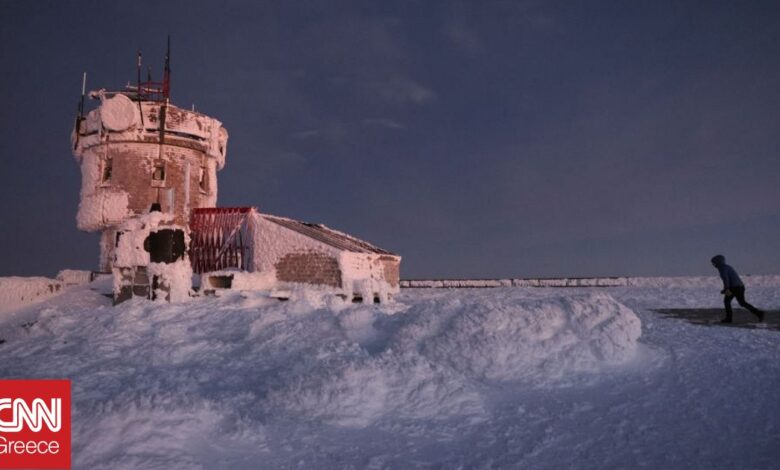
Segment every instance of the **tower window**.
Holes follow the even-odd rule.
[[[112,176],[113,166],[112,158],[110,157],[102,161],[101,182],[106,183],[110,181]]]
[[[199,187],[202,192],[208,192],[208,175],[206,167],[200,167],[199,178]]]
[[[164,163],[155,163],[152,173],[152,181],[158,181],[160,182],[165,180],[165,167]]]

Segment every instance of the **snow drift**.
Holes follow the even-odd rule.
[[[777,460],[778,404],[766,398],[780,375],[776,332],[730,328],[707,328],[661,317],[648,309],[666,306],[712,307],[721,304],[717,289],[636,287],[580,289],[482,289],[401,291],[397,303],[377,306],[352,304],[313,289],[293,290],[290,302],[281,302],[257,292],[233,292],[171,304],[133,299],[115,308],[95,287],[110,291],[110,281],[67,288],[57,297],[0,315],[0,378],[70,378],[73,385],[73,468],[574,468],[690,468],[769,468]],[[780,299],[776,286],[749,290],[757,305],[777,311]]]
[[[776,333],[722,328],[709,330],[660,317],[646,309],[663,305],[717,305],[717,289],[666,288],[661,296],[656,288],[411,290],[400,293],[398,303],[377,306],[347,303],[314,289],[295,290],[287,303],[256,292],[234,292],[167,305],[134,299],[115,307],[94,288],[111,289],[109,280],[64,289],[60,296],[0,316],[1,377],[70,378],[73,385],[73,468],[502,468],[641,467],[686,468],[703,462],[736,468],[743,460],[756,469],[776,460],[776,405],[770,400],[757,407],[778,378]],[[761,307],[777,308],[777,288],[751,289]],[[714,445],[715,430],[727,434]]]
[[[479,391],[485,382],[522,382],[527,386],[555,386],[568,374],[596,372],[604,366],[624,363],[634,356],[642,324],[634,313],[604,293],[587,293],[569,296],[527,298],[528,292],[494,291],[487,295],[478,293],[454,299],[434,297],[388,317],[378,309],[354,307],[331,313],[319,312],[315,325],[300,329],[303,342],[321,345],[292,366],[279,387],[271,392],[269,399],[273,407],[324,419],[334,424],[363,427],[389,414],[402,419],[443,419],[454,416],[482,420],[483,398]],[[321,328],[337,332],[331,341],[306,337],[307,333]]]
[[[290,302],[280,302],[258,293],[227,293],[223,298],[201,298],[179,304],[163,304],[133,300],[114,308],[82,286],[66,292],[57,307],[43,308],[25,332],[5,329],[4,353],[21,368],[3,374],[66,377],[73,379],[77,435],[100,440],[99,436],[120,435],[130,419],[137,430],[164,427],[171,436],[204,426],[216,434],[237,426],[258,429],[261,421],[292,416],[343,427],[365,427],[391,417],[397,420],[444,420],[455,418],[475,423],[485,419],[485,381],[522,381],[535,386],[553,386],[568,372],[596,371],[602,364],[617,364],[632,358],[640,332],[639,318],[605,293],[591,293],[569,296],[536,296],[516,288],[458,296],[430,296],[418,303],[381,306],[356,305],[311,289],[294,292]],[[76,461],[93,466],[117,455],[107,455],[111,448],[76,441]],[[58,360],[34,360],[42,341],[59,351]],[[83,295],[92,295],[93,308],[85,312]],[[153,438],[137,444],[139,450],[156,445]],[[144,464],[134,458],[128,464]]]
[[[547,379],[560,378],[570,372],[596,371],[603,365],[622,363],[633,357],[641,330],[641,323],[636,315],[607,294],[589,292],[565,296],[507,296],[492,298],[488,295],[465,299],[427,318],[436,317],[435,324],[423,333],[424,341],[414,338],[418,331],[401,341],[408,344],[413,342],[425,357],[463,373],[471,378],[502,381],[533,380],[537,383],[545,383]]]

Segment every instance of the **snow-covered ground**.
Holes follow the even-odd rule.
[[[706,283],[649,282],[640,287],[551,289],[529,288],[403,290],[394,305],[354,305],[310,291],[301,291],[285,303],[257,293],[232,293],[171,304],[133,300],[115,307],[96,289],[111,290],[104,282],[69,288],[58,297],[0,314],[0,378],[70,378],[73,385],[73,468],[269,468],[402,468],[741,468],[777,468],[780,457],[780,332],[763,329],[706,328],[656,314],[651,308],[720,307],[718,288]],[[766,310],[780,310],[780,278],[747,288],[748,300]]]

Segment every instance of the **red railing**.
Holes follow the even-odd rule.
[[[246,269],[246,262],[249,246],[247,222],[249,214],[253,211],[253,207],[241,207],[237,208],[199,208],[192,211],[190,223],[191,238],[190,243],[190,259],[194,273],[203,273],[217,271],[229,268]]]

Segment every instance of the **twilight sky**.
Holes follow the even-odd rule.
[[[99,236],[77,231],[75,222],[80,186],[80,171],[70,152],[69,138],[79,98],[82,71],[88,72],[88,88],[119,88],[135,77],[135,53],[140,48],[157,78],[162,69],[167,33],[172,37],[172,102],[221,119],[230,134],[226,166],[219,174],[219,206],[255,205],[262,211],[332,226],[402,255],[402,278],[508,277],[715,274],[707,260],[720,252],[742,273],[780,273],[780,2],[770,1],[342,1],[131,1],[0,1],[0,85],[4,102],[0,110],[0,275],[53,275],[62,268],[96,269]]]

